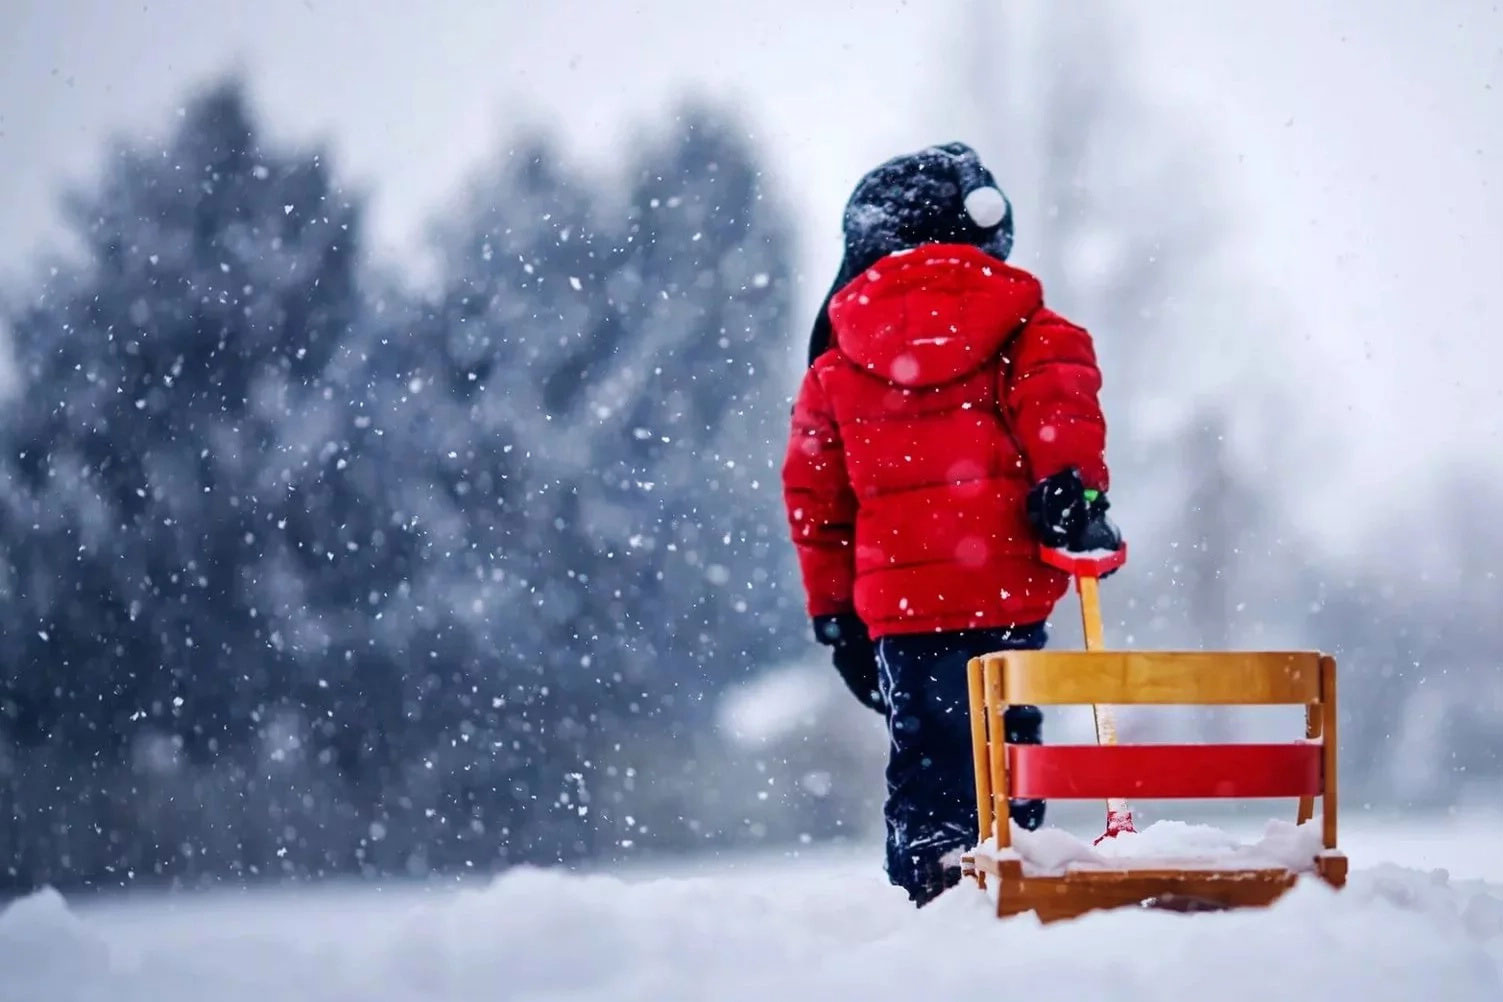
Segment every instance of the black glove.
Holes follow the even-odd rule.
[[[1040,540],[1047,546],[1077,552],[1096,550],[1116,551],[1121,548],[1121,535],[1105,514],[1110,506],[1105,495],[1085,488],[1077,470],[1070,468],[1042,480],[1031,489],[1026,500],[1027,516]]]
[[[886,706],[879,689],[876,649],[864,623],[853,613],[814,617],[813,626],[816,641],[831,648],[833,663],[846,685],[863,704],[880,713],[886,714]]]

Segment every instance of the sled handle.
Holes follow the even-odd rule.
[[[1103,631],[1099,597],[1099,577],[1126,565],[1127,549],[1125,541],[1118,550],[1082,553],[1041,546],[1040,557],[1043,562],[1073,576],[1081,608],[1083,633],[1086,649],[1091,652],[1104,649]],[[1096,841],[1122,833],[1135,831],[1131,809],[1124,798],[1110,798],[1106,806],[1106,830]],[[1115,714],[1111,706],[1092,705],[1097,741],[1101,745],[1117,745]]]
[[[1124,541],[1118,550],[1112,551],[1105,550],[1082,552],[1076,552],[1060,548],[1040,547],[1040,559],[1047,564],[1078,579],[1091,578],[1097,579],[1124,566],[1127,559],[1127,545]]]

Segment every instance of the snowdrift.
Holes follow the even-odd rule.
[[[1214,826],[1173,821],[1158,821],[1142,831],[1125,833],[1094,844],[1053,826],[1032,833],[1012,825],[1012,848],[1007,852],[1021,859],[1025,875],[1060,875],[1069,870],[1110,868],[1123,865],[1156,869],[1232,869],[1281,868],[1296,872],[1313,872],[1315,856],[1322,851],[1318,821],[1304,825],[1275,820],[1268,822],[1260,838],[1249,843]],[[987,839],[982,848],[996,855],[995,839]]]
[[[1503,1000],[1503,885],[1453,881],[1440,871],[1356,864],[1349,887],[1339,894],[1310,879],[1267,910],[1191,915],[1142,911],[1104,912],[1042,928],[1030,915],[998,922],[985,895],[967,884],[916,913],[882,880],[876,852],[861,851],[782,862],[729,861],[700,876],[586,875],[527,868],[472,889],[322,890],[178,896],[73,908],[50,890],[19,900],[0,913],[0,998],[7,1002],[83,1000],[239,1002],[465,1000],[755,1000],[968,998],[985,977],[996,996],[1082,1000],[1215,999],[1219,1002],[1360,998],[1365,1002]],[[1196,853],[1213,858],[1239,850],[1212,829],[1171,824],[1103,852]],[[1053,853],[1053,865],[1093,865],[1066,836],[1034,838],[1034,850]],[[1276,830],[1255,851],[1288,851]]]

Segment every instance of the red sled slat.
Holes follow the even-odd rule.
[[[1319,796],[1323,791],[1322,746],[1318,743],[1283,743],[1279,744],[1175,745],[1008,745],[1009,792],[1011,797],[1049,799],[1105,799],[1114,797],[1147,799],[1254,798]]]

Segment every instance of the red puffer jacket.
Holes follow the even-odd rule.
[[[1025,495],[1036,481],[1073,465],[1089,488],[1106,491],[1105,424],[1098,402],[1101,379],[1089,333],[1043,307],[1041,285],[1033,276],[968,245],[931,244],[882,259],[831,299],[832,346],[810,367],[797,397],[782,475],[788,519],[800,561],[810,617],[855,611],[874,635],[1032,624],[1046,619],[1069,585],[1067,577],[1036,559],[1037,542],[1025,516]]]

